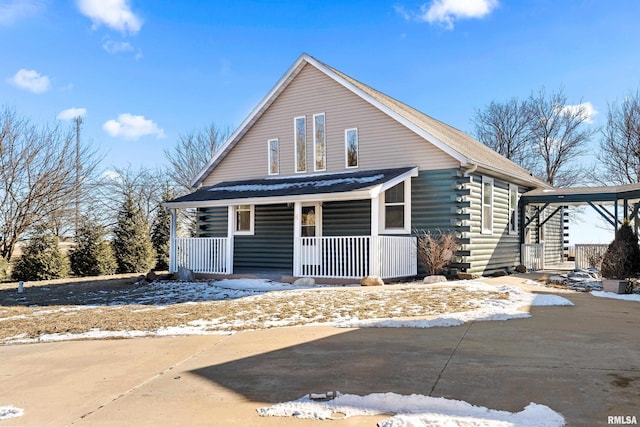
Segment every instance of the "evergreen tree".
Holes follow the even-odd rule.
[[[170,215],[161,205],[159,208],[155,223],[151,233],[151,239],[153,247],[156,253],[156,261],[155,270],[167,270],[169,267],[169,253],[170,231]],[[163,198],[163,201],[167,201],[171,199],[170,195],[166,192]]]
[[[28,281],[56,279],[67,276],[69,269],[68,260],[66,256],[61,253],[58,246],[58,238],[49,230],[43,227],[37,227],[35,232],[28,244],[23,249],[22,255],[16,263],[12,273],[14,280]]]
[[[638,244],[638,238],[631,228],[629,221],[626,218],[623,224],[616,232],[615,238],[609,245],[602,260],[601,271],[603,277],[613,279],[626,279],[635,276],[640,270],[640,248]]]
[[[149,229],[140,209],[134,202],[131,195],[127,193],[123,204],[118,214],[117,222],[114,233],[113,247],[116,259],[118,273],[124,273],[145,272],[155,265],[155,254],[150,240]]]
[[[79,228],[75,239],[76,247],[70,252],[69,257],[72,271],[77,276],[92,276],[114,274],[117,266],[112,247],[109,242],[105,239],[106,231],[101,225],[87,218],[84,218]]]

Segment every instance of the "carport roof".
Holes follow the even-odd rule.
[[[640,183],[615,186],[587,187],[560,188],[546,189],[537,189],[527,192],[522,195],[523,202],[530,204],[540,203],[559,204],[576,204],[612,202],[619,200],[627,200],[640,199]]]

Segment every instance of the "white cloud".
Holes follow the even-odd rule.
[[[590,102],[585,102],[580,104],[572,105],[568,105],[564,106],[560,112],[562,114],[568,114],[574,116],[584,117],[584,123],[593,123],[593,117],[599,113]]]
[[[113,137],[121,137],[128,140],[136,140],[143,136],[154,135],[158,138],[162,138],[167,137],[162,128],[159,128],[157,124],[141,115],[134,115],[127,113],[118,115],[117,120],[109,120],[103,124],[103,128],[107,133]]]
[[[62,111],[57,115],[57,119],[62,120],[69,120],[74,119],[79,116],[82,117],[86,115],[87,111],[85,108],[77,108],[73,107],[73,108],[66,109]]]
[[[438,23],[450,30],[454,28],[454,21],[461,19],[483,18],[491,12],[498,4],[498,0],[434,0],[428,5],[422,5],[420,14],[418,20],[429,22],[431,24]]]
[[[50,81],[48,76],[41,75],[34,70],[20,69],[15,75],[7,80],[10,83],[17,87],[36,93],[43,93],[50,89]]]
[[[77,5],[80,12],[92,20],[94,29],[101,25],[105,25],[110,28],[125,33],[127,32],[135,34],[141,29],[142,23],[141,19],[132,12],[128,0],[77,0]]]
[[[45,7],[42,0],[9,0],[0,3],[0,25],[10,25],[22,18],[36,14]]]
[[[123,52],[129,52],[134,50],[134,47],[130,43],[126,42],[117,42],[110,40],[106,40],[102,46],[104,50],[111,54],[115,54]]]

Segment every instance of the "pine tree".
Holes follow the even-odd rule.
[[[58,245],[58,238],[49,230],[44,227],[37,227],[30,241],[23,249],[22,255],[15,264],[12,274],[14,280],[28,281],[56,279],[66,277],[69,271],[69,266],[67,257],[60,252]]]
[[[114,274],[117,266],[112,247],[109,242],[105,239],[106,231],[101,225],[90,219],[84,218],[79,228],[75,239],[76,247],[70,252],[69,257],[72,271],[77,276],[93,276]]]
[[[148,226],[142,215],[140,208],[136,206],[130,194],[125,196],[124,202],[118,214],[117,222],[114,233],[113,247],[116,259],[118,273],[126,273],[145,272],[155,265],[155,254],[150,239]]]
[[[160,205],[154,226],[151,235],[151,239],[153,247],[156,253],[156,261],[155,270],[167,270],[169,267],[169,252],[170,230],[170,216],[164,208]],[[165,195],[164,201],[171,200],[167,193]]]
[[[603,277],[613,279],[626,279],[630,277],[634,277],[640,270],[640,248],[638,244],[638,238],[633,231],[628,220],[626,218],[623,224],[616,232],[615,238],[609,245],[602,260],[601,271]]]

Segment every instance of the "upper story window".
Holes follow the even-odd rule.
[[[322,171],[326,170],[326,140],[325,117],[325,113],[322,113],[313,115],[314,152],[314,171]]]
[[[519,195],[518,190],[518,186],[514,184],[509,184],[509,234],[518,234],[519,216],[518,207]]]
[[[295,171],[298,173],[302,172],[306,172],[307,168],[306,163],[306,118],[303,116],[294,118],[294,136],[295,158]]]
[[[279,173],[280,154],[279,145],[279,139],[272,139],[268,141],[268,153],[269,175],[278,175]]]
[[[358,167],[358,159],[359,155],[358,142],[358,131],[357,127],[352,129],[345,129],[345,146],[346,168],[354,168]]]
[[[481,234],[493,234],[493,196],[494,182],[492,178],[483,176],[482,179],[481,195],[482,209],[481,218],[482,228]]]
[[[239,205],[235,207],[235,215],[234,234],[239,235],[254,235],[254,205]]]

